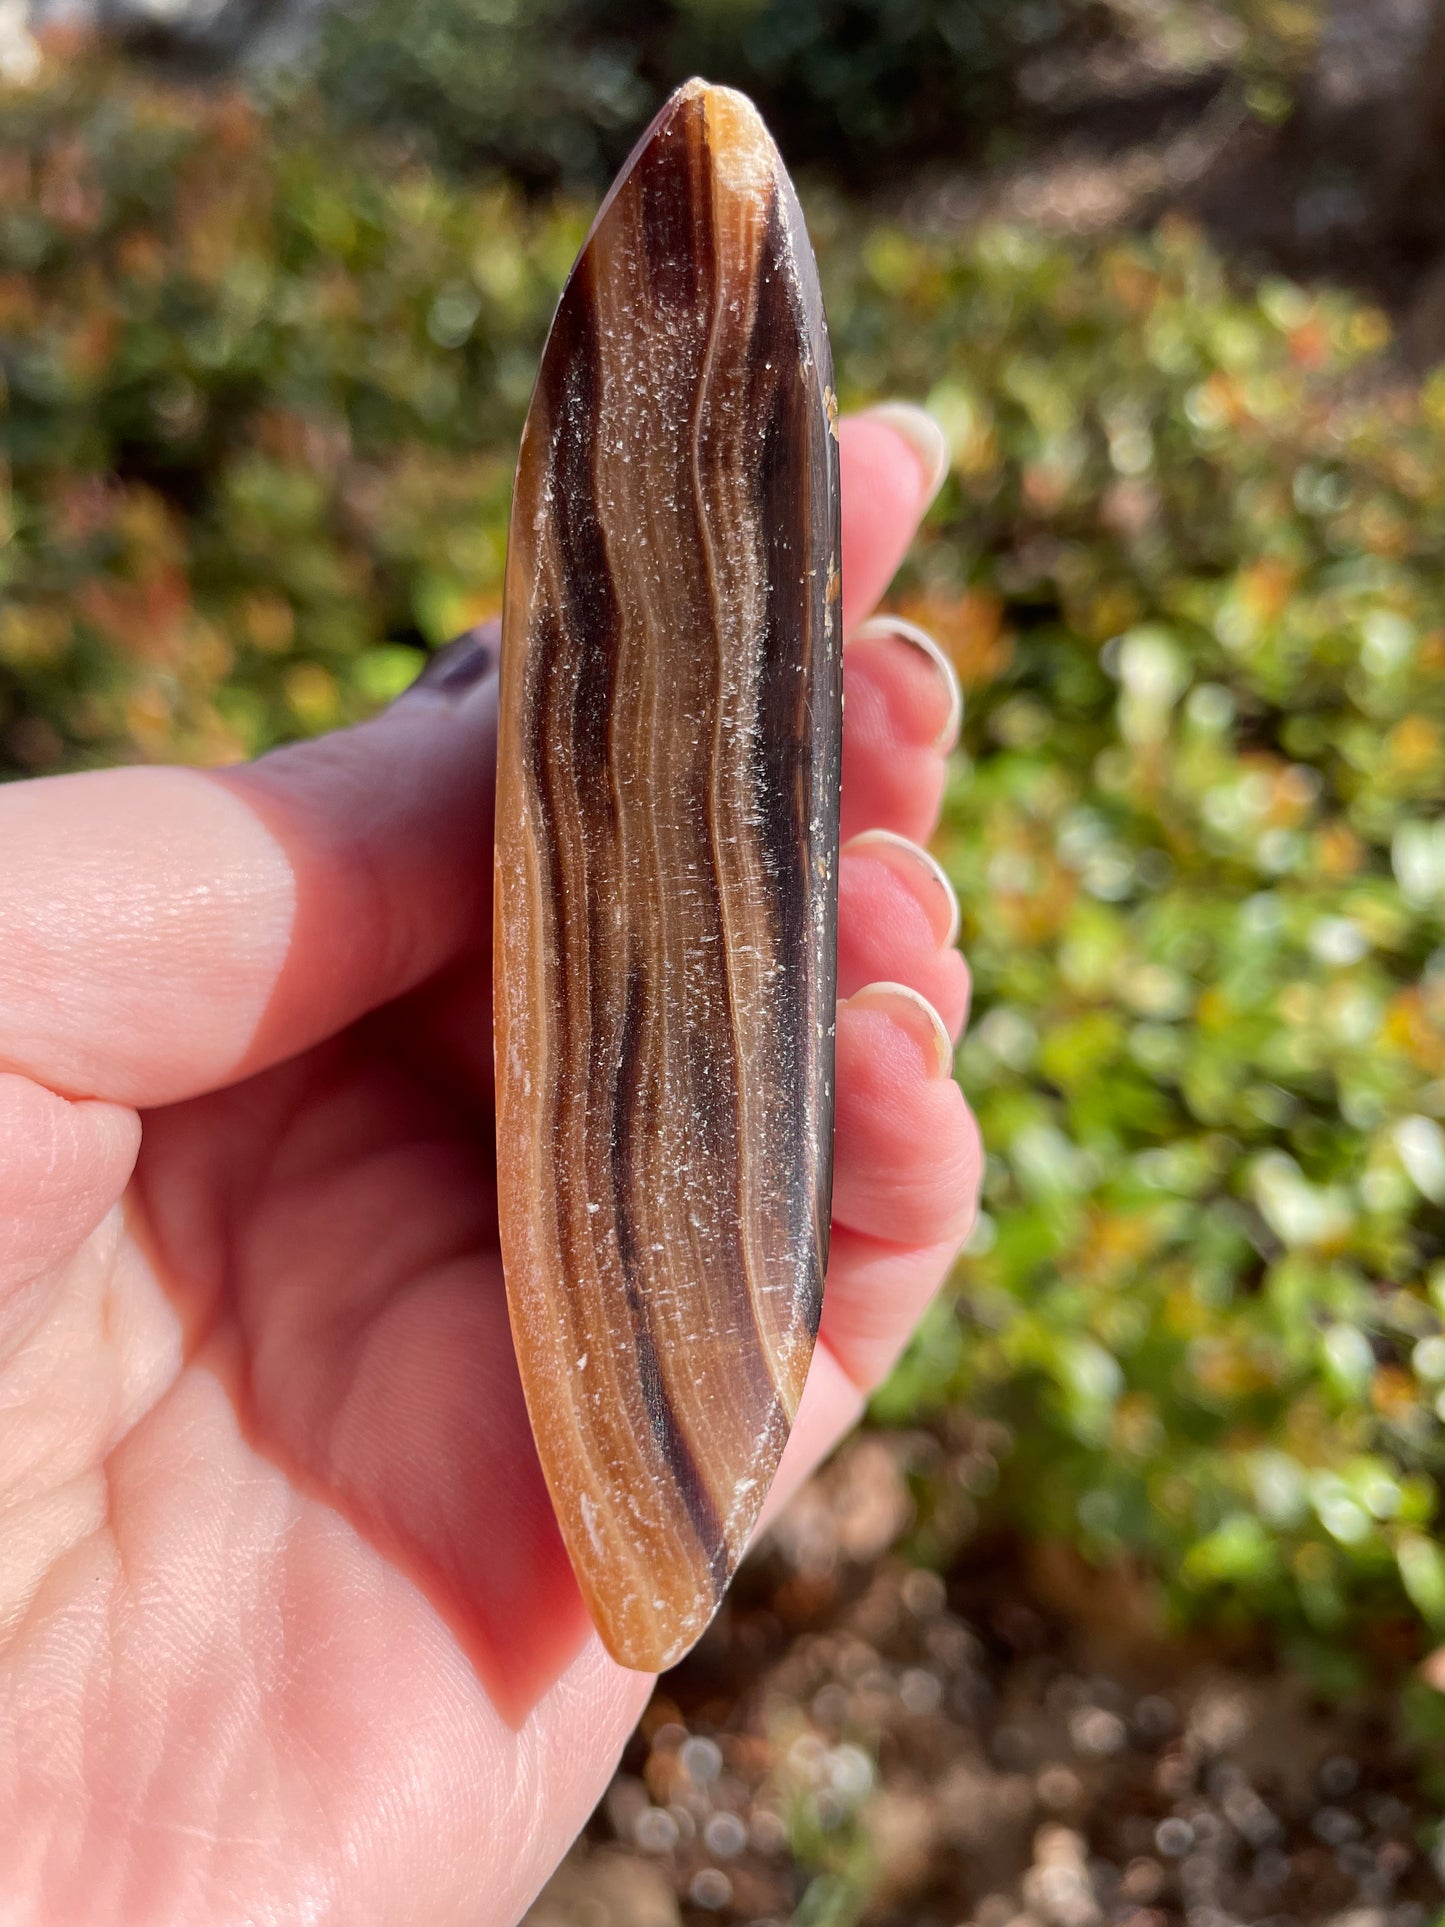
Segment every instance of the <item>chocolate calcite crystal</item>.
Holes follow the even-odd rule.
[[[495,1042],[502,1249],[518,1359],[543,1468],[581,1587],[608,1649],[627,1666],[657,1669],[680,1657],[706,1626],[746,1545],[797,1409],[818,1326],[830,1207],[841,671],[838,471],[831,364],[814,262],[796,196],[763,122],[743,96],[693,80],[670,98],[613,186],[560,298],[524,432],[512,512],[506,582],[497,809]]]

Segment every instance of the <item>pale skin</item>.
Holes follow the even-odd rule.
[[[511,1349],[499,1257],[490,1130],[490,852],[496,676],[421,689],[365,727],[221,774],[136,768],[0,788],[0,1917],[11,1927],[334,1921],[348,1927],[501,1927],[518,1919],[599,1798],[653,1683],[607,1658],[582,1608],[536,1461]],[[949,1268],[975,1209],[977,1133],[937,1041],[962,1029],[968,994],[945,891],[907,848],[935,826],[950,724],[948,687],[919,649],[872,631],[847,646],[834,1226],[822,1335],[770,1511],[849,1429]],[[931,479],[886,417],[842,422],[845,631],[856,636],[912,537]]]

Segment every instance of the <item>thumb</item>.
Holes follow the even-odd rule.
[[[144,1108],[200,1094],[294,1054],[418,983],[489,936],[498,633],[492,624],[442,652],[415,688],[374,721],[224,772],[132,767],[0,788],[0,1071],[18,1072],[56,1093]]]

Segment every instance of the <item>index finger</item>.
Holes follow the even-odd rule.
[[[487,675],[463,692],[430,684],[369,723],[226,772],[130,767],[0,787],[0,1066],[64,1095],[148,1108],[195,1096],[292,1056],[435,973],[484,937],[489,925],[496,694],[494,646]]]

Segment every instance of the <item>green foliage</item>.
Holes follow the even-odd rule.
[[[1026,9],[997,0],[664,0],[642,8],[623,0],[370,0],[328,21],[318,62],[320,91],[337,113],[354,123],[405,132],[453,167],[498,166],[532,183],[602,186],[669,88],[697,71],[750,92],[770,119],[793,164],[819,163],[836,177],[866,185],[880,169],[939,154],[954,160],[997,122],[1009,96],[1005,79],[1031,41],[1093,11],[1084,0],[1056,0]]]
[[[1069,0],[667,0],[362,0],[327,16],[315,65],[320,94],[343,123],[393,132],[452,170],[498,169],[531,185],[600,191],[646,120],[673,86],[695,72],[741,88],[758,100],[791,163],[863,191],[921,164],[956,170],[1008,142],[1016,145],[1038,121],[1019,76],[1039,53],[1057,68],[1102,49],[1143,72],[1187,74],[1227,67],[1249,111],[1269,122],[1287,117],[1308,78],[1325,19],[1323,0]]]
[[[646,14],[610,0],[395,0],[373,0],[362,8],[337,10],[324,24],[318,68],[319,91],[342,122],[409,135],[451,167],[493,166],[534,184],[575,183],[601,187],[657,105],[657,87],[639,72],[636,37]]]
[[[1445,389],[1393,390],[1378,359],[1386,328],[1372,311],[1276,282],[1239,296],[1192,232],[1171,230],[1075,256],[1013,231],[988,234],[960,253],[875,233],[831,298],[843,321],[845,382],[927,394],[952,434],[957,471],[913,572],[905,607],[948,641],[973,690],[963,758],[955,765],[940,852],[960,887],[977,1003],[959,1067],[990,1149],[983,1220],[954,1305],[938,1315],[879,1404],[886,1415],[957,1400],[1006,1424],[1015,1442],[997,1501],[1007,1514],[1105,1555],[1145,1553],[1183,1607],[1270,1616],[1305,1642],[1350,1638],[1359,1616],[1445,1628],[1445,1565],[1433,1538],[1445,1403],[1445,605]]]
[[[0,167],[0,591],[0,737],[13,767],[163,752],[217,761],[344,720],[403,686],[431,645],[497,607],[513,449],[549,314],[584,227],[578,210],[524,217],[501,189],[461,198],[421,171],[366,170],[298,119],[274,138],[241,100],[174,94],[80,66],[4,101]]]
[[[966,1404],[1012,1441],[991,1506],[1037,1530],[1151,1562],[1182,1610],[1268,1619],[1338,1672],[1374,1650],[1411,1651],[1445,1631],[1445,1561],[1437,1547],[1445,1339],[1445,386],[1397,390],[1381,359],[1386,327],[1368,308],[1275,282],[1241,294],[1190,230],[1075,249],[1011,229],[927,244],[813,199],[844,399],[926,395],[950,434],[956,467],[898,597],[952,651],[970,696],[939,849],[961,893],[977,1013],[959,1068],[990,1147],[983,1220],[959,1279],[876,1406],[885,1419]],[[0,755],[18,772],[141,755],[220,761],[357,715],[406,684],[429,646],[498,604],[511,456],[547,316],[590,210],[529,211],[505,191],[461,192],[419,166],[373,165],[296,108],[270,128],[237,100],[192,98],[74,65],[0,101]]]

